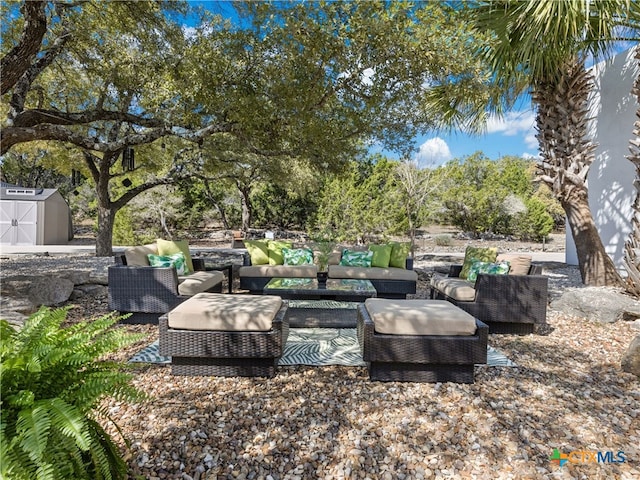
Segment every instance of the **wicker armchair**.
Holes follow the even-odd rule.
[[[489,326],[489,333],[533,334],[535,324],[545,324],[548,299],[548,278],[542,275],[542,266],[532,264],[527,275],[500,275],[478,274],[474,287],[475,293],[475,299],[467,301],[462,301],[446,294],[431,284],[431,299],[446,300],[466,311]],[[448,278],[458,278],[462,267],[461,265],[451,265]]]
[[[131,313],[133,314],[122,322],[136,324],[147,323],[158,324],[158,318],[169,311],[189,297],[178,293],[179,280],[175,267],[127,266],[125,254],[115,254],[115,265],[108,267],[108,293],[109,309],[124,313]],[[192,258],[195,272],[205,271],[204,259]],[[217,284],[205,291],[218,293],[222,292],[222,284],[220,280]],[[222,278],[223,274],[219,272],[214,272]]]

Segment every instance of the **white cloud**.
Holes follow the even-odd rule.
[[[538,139],[537,140],[535,131],[532,131],[525,136],[524,141],[527,147],[530,148],[536,148],[536,150],[539,146]]]
[[[362,73],[361,77],[361,81],[363,85],[370,86],[374,85],[373,84],[373,77],[375,74],[375,70],[371,68],[366,68]]]
[[[502,117],[491,116],[487,123],[487,133],[502,133],[503,135],[512,136],[522,134],[526,137],[530,135],[535,135],[534,127],[535,123],[535,115],[533,111],[511,111]]]
[[[540,155],[538,154],[532,154],[528,152],[525,152],[521,154],[521,157],[525,159],[531,159],[536,160],[540,158]]]
[[[448,145],[442,138],[436,137],[424,142],[419,148],[419,150],[414,159],[421,168],[432,167],[443,164],[452,158],[452,155]]]

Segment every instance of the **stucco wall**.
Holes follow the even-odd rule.
[[[593,67],[596,84],[596,91],[591,100],[592,115],[594,119],[590,125],[592,137],[597,145],[596,157],[587,177],[590,207],[606,250],[623,273],[622,264],[625,242],[631,230],[632,207],[635,191],[633,185],[635,170],[632,163],[624,157],[629,154],[629,141],[632,137],[633,125],[637,108],[637,102],[630,92],[638,69],[633,59],[633,49],[619,53],[609,61],[603,62]],[[566,245],[566,262],[570,264],[578,264],[575,246],[570,232],[567,228]]]

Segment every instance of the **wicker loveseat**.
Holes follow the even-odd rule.
[[[124,313],[132,313],[125,323],[158,323],[158,318],[195,294],[205,292],[221,293],[224,274],[218,271],[205,271],[204,259],[192,258],[194,272],[187,275],[178,275],[175,267],[152,267],[146,259],[147,254],[158,254],[157,243],[128,249],[123,253],[115,255],[115,264],[108,268],[108,293],[109,309]]]
[[[510,274],[500,275],[479,273],[474,283],[459,277],[463,265],[452,265],[447,276],[436,275],[432,276],[430,297],[433,299],[446,300],[469,313],[489,326],[489,333],[505,333],[524,334],[533,333],[535,325],[545,324],[548,299],[548,278],[542,275],[542,266],[531,264],[520,274]]]

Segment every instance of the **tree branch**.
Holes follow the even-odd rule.
[[[111,202],[112,207],[116,208],[118,210],[123,207],[134,198],[138,195],[146,191],[159,185],[169,185],[174,183],[177,181],[175,179],[167,177],[162,177],[164,178],[159,178],[153,181],[149,181],[142,184],[131,189],[126,191],[121,197],[116,200]]]
[[[98,121],[118,121],[150,128],[164,127],[166,123],[160,120],[141,116],[119,111],[110,111],[97,108],[98,109],[76,113],[64,112],[57,110],[33,109],[27,110],[18,114],[13,122],[13,127],[34,127],[41,124],[64,125],[80,125]]]
[[[24,18],[24,26],[18,43],[4,56],[0,62],[0,70],[2,74],[0,77],[0,95],[7,93],[18,81],[21,77],[30,67],[32,61],[40,50],[43,38],[47,29],[47,22],[45,10],[46,2],[39,0],[26,1],[21,5],[20,10]]]

